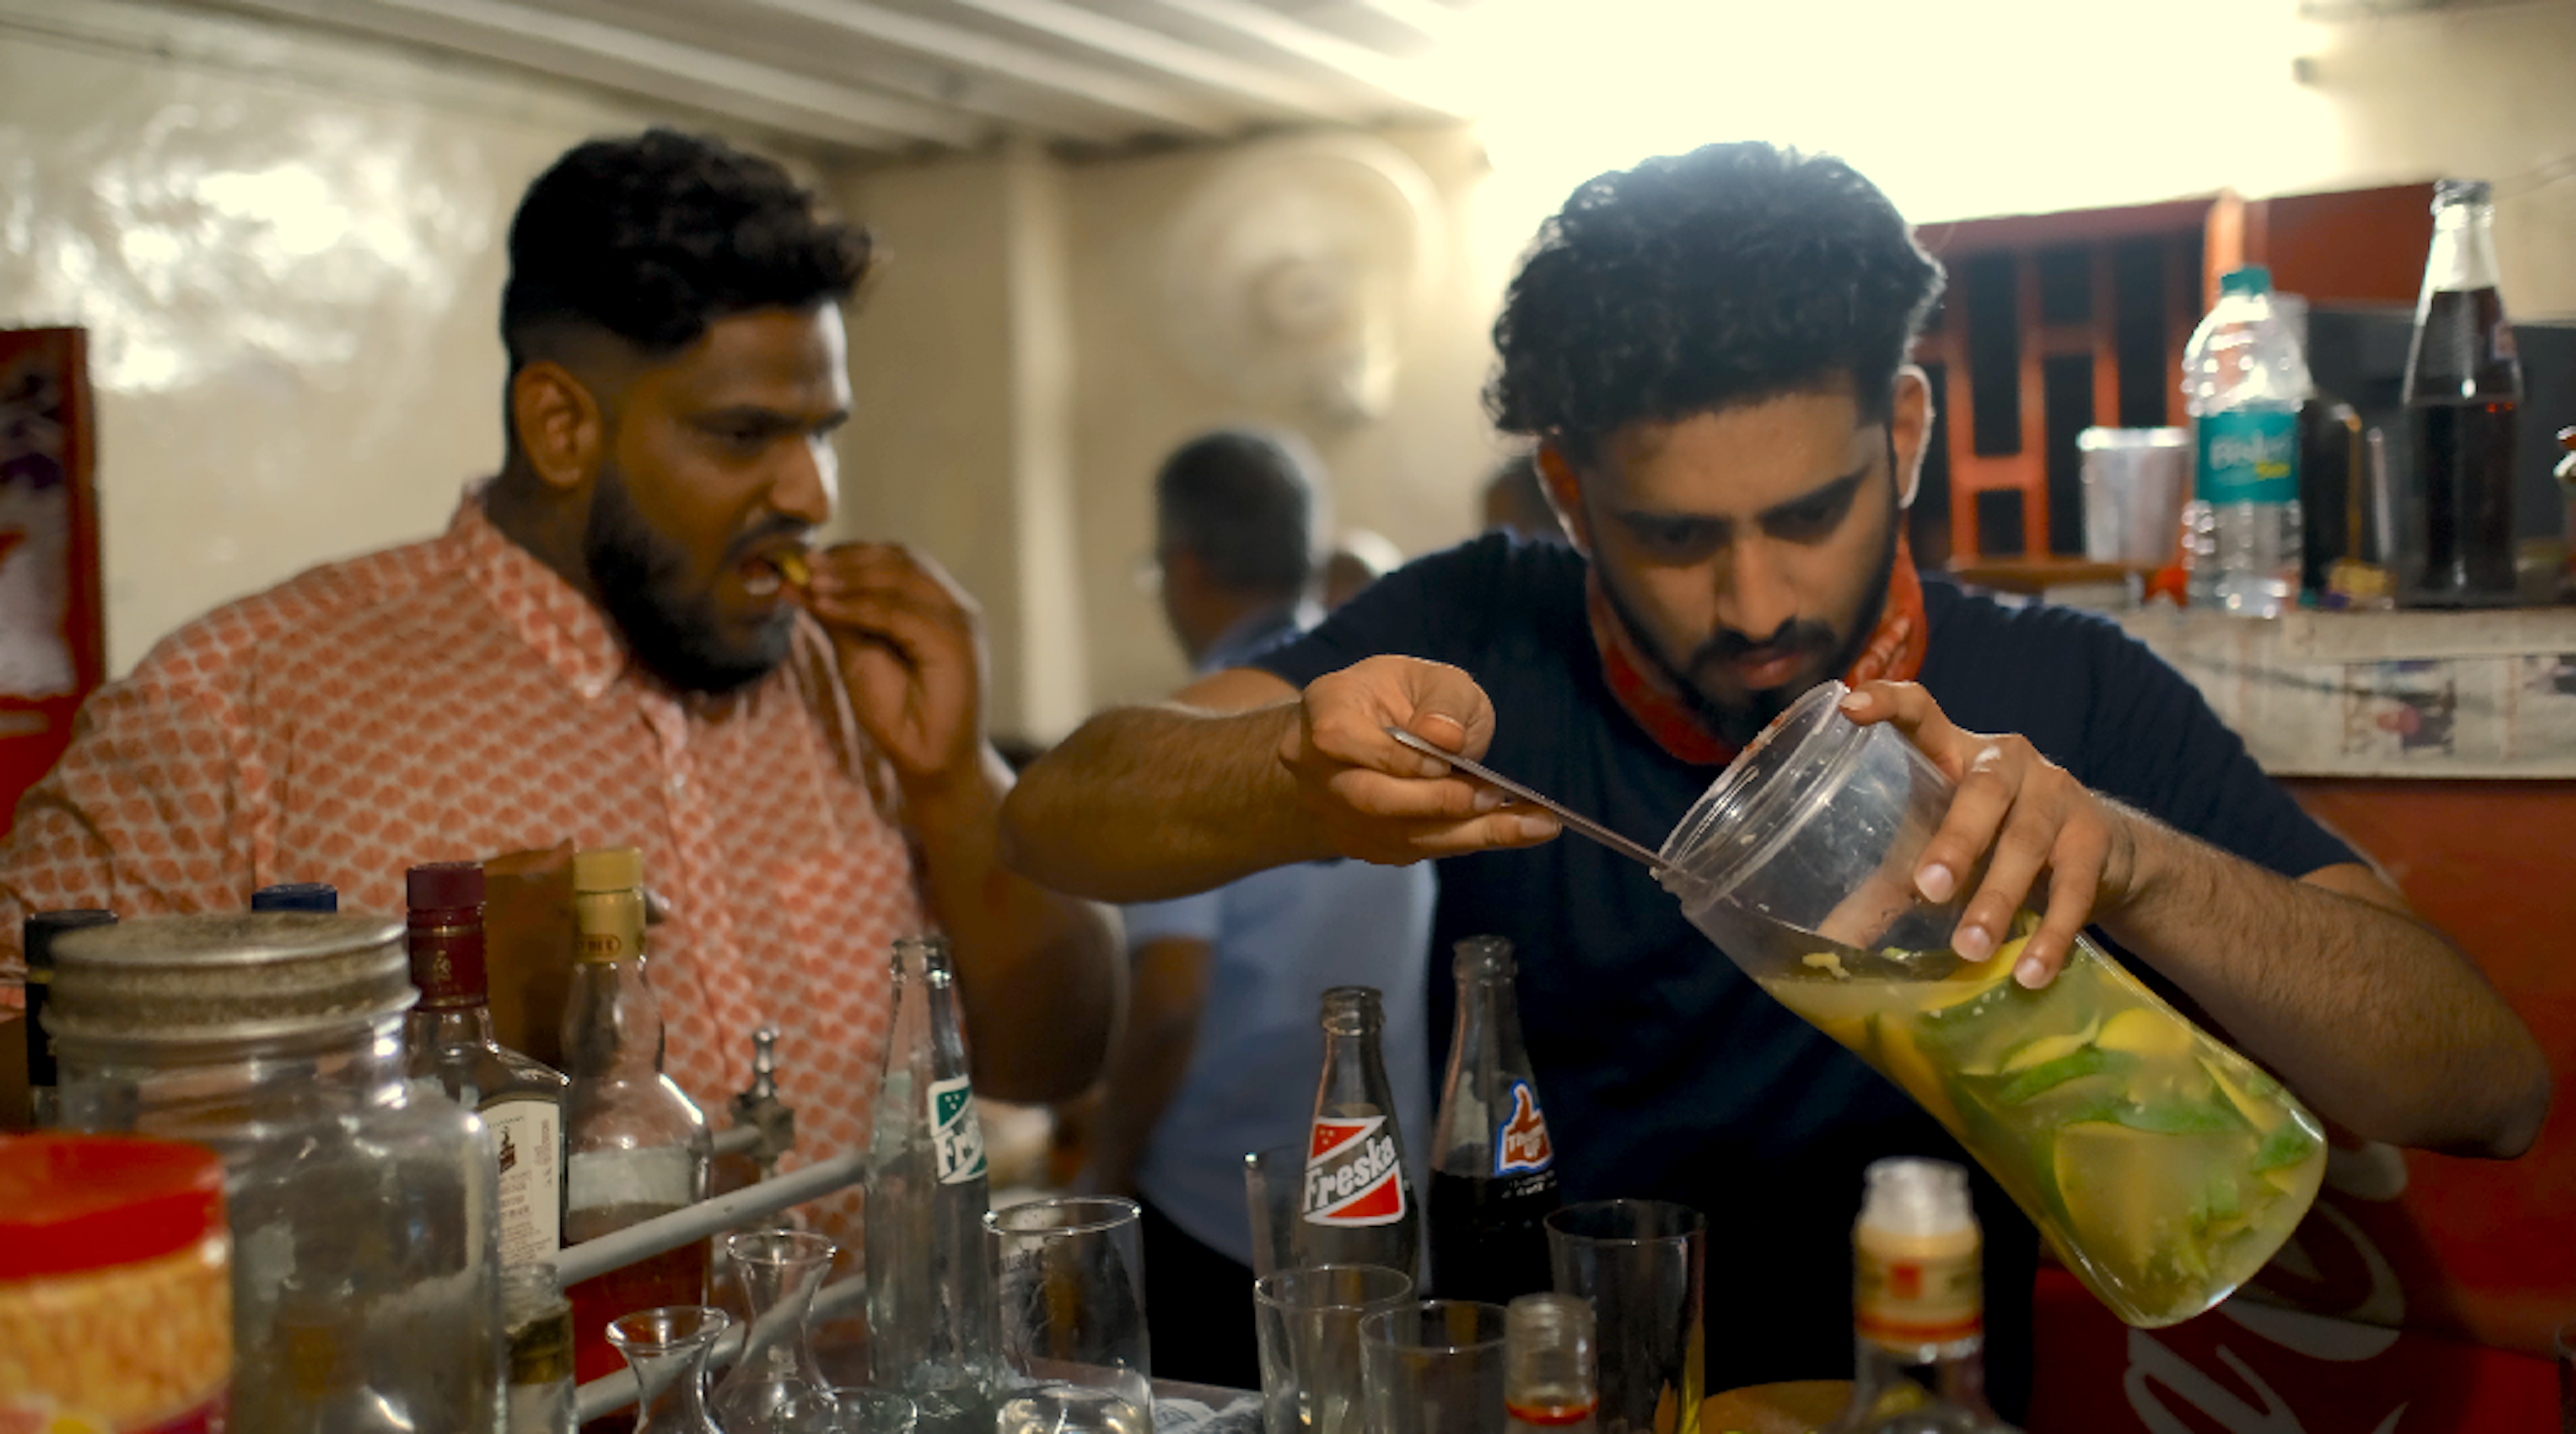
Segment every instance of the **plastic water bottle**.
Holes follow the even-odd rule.
[[[2222,276],[2220,299],[2194,332],[2184,357],[2182,389],[2196,439],[2195,506],[2189,522],[2206,521],[2206,537],[2188,545],[2208,566],[2194,565],[2194,602],[2207,598],[2233,615],[2274,618],[2296,601],[2301,549],[2296,415],[2312,386],[2299,335],[2274,304],[2268,269],[2249,265]]]

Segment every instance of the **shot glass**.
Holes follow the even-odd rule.
[[[1698,1211],[1666,1201],[1616,1200],[1569,1205],[1546,1217],[1555,1290],[1590,1300],[1596,1313],[1600,1434],[1696,1434],[1704,1387],[1703,1295],[1706,1221]]]
[[[1505,1308],[1499,1305],[1468,1301],[1435,1300],[1366,1315],[1359,1328],[1370,1428],[1377,1434],[1501,1434],[1505,1427]]]
[[[1382,1266],[1326,1265],[1282,1270],[1257,1279],[1254,1284],[1265,1434],[1362,1434],[1369,1430],[1358,1326],[1368,1315],[1405,1308],[1413,1294],[1411,1276]]]
[[[985,1224],[996,1267],[1002,1355],[1017,1385],[1079,1385],[1105,1391],[1150,1421],[1150,1364],[1139,1207],[1133,1200],[1107,1197],[1049,1197],[986,1213]]]

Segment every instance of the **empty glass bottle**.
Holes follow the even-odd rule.
[[[998,1362],[995,1355],[996,1295],[982,1224],[989,1205],[989,1180],[945,942],[923,937],[899,939],[892,948],[894,1003],[885,1074],[872,1135],[866,1226],[870,1345],[875,1384],[906,1392],[920,1405],[922,1434],[990,1430]]]
[[[1419,1271],[1421,1217],[1406,1168],[1405,1150],[1381,1050],[1382,1008],[1379,990],[1348,985],[1327,990],[1322,997],[1323,1059],[1311,1129],[1300,1218],[1291,1245],[1300,1265],[1351,1264],[1382,1266],[1415,1278]]]

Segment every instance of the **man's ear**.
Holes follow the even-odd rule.
[[[559,362],[538,359],[524,365],[511,377],[510,402],[515,439],[531,471],[549,487],[561,491],[578,488],[597,472],[606,442],[606,422],[600,405],[587,386]]]
[[[1538,447],[1535,458],[1545,494],[1575,548],[1589,558],[1592,546],[1587,521],[1581,500],[1580,480],[1574,466],[1557,445],[1547,441]]]
[[[1897,467],[1896,477],[1901,508],[1910,508],[1918,493],[1922,463],[1927,452],[1933,422],[1934,406],[1928,376],[1922,368],[1911,363],[1901,366],[1895,378],[1890,408],[1890,436]]]

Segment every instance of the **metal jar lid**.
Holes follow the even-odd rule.
[[[54,945],[56,972],[44,1025],[58,1041],[168,1046],[268,1039],[357,1029],[405,1013],[418,998],[409,978],[403,923],[390,918],[300,911],[143,918],[67,934]]]

